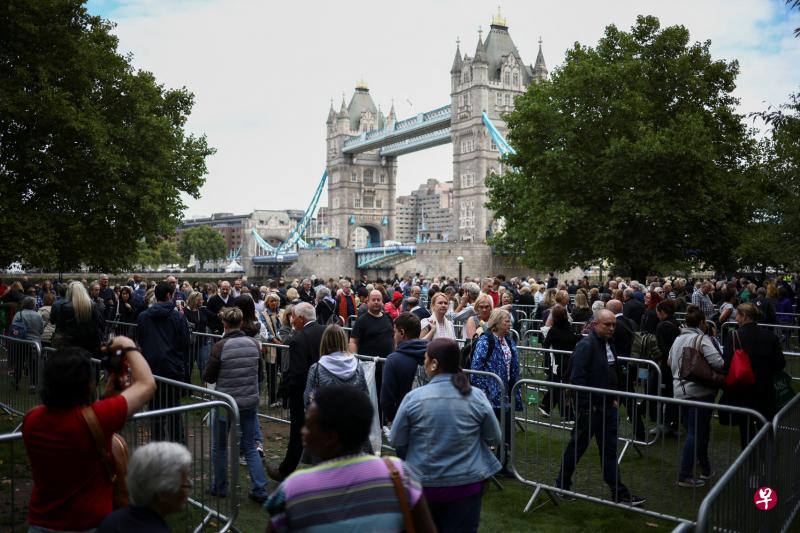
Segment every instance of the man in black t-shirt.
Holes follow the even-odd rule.
[[[368,299],[368,312],[358,317],[351,332],[349,346],[350,353],[386,358],[394,349],[394,330],[392,321],[388,314],[383,312],[383,301],[382,294],[377,290],[371,290]],[[379,397],[382,381],[382,364],[377,364],[375,376],[376,388]]]
[[[385,357],[393,351],[393,324],[391,318],[383,310],[383,301],[381,292],[374,290],[369,293],[368,304],[368,312],[360,316],[355,322],[350,337],[350,352],[362,355]]]

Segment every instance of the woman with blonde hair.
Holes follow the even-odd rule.
[[[585,292],[581,290],[576,292],[575,299],[575,309],[571,312],[571,317],[574,322],[585,322],[592,317],[592,312]]]
[[[102,315],[92,301],[83,283],[74,281],[69,284],[64,303],[51,311],[50,319],[56,326],[53,338],[53,347],[62,348],[70,346],[80,346],[94,355],[99,354],[105,324]]]
[[[445,316],[449,309],[449,294],[440,291],[433,296],[431,303],[432,316],[421,321],[422,331],[420,338],[431,341],[436,338],[446,338],[456,340],[456,336],[453,323]]]
[[[472,339],[475,335],[485,331],[485,323],[488,321],[494,307],[492,297],[485,293],[480,293],[473,305],[476,315],[471,316],[468,320],[464,329],[466,339]]]

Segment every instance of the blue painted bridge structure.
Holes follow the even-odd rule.
[[[384,246],[355,249],[357,268],[361,269],[376,268],[391,268],[404,261],[413,258],[416,252],[416,246],[412,245],[399,245],[395,246]]]
[[[390,121],[383,129],[367,131],[346,140],[343,145],[343,152],[353,155],[360,153],[376,150],[383,156],[397,156],[452,142],[450,129],[452,114],[451,105],[446,105],[401,121]],[[256,248],[252,261],[256,264],[275,264],[290,263],[298,259],[297,249],[311,247],[302,237],[305,230],[316,211],[321,194],[326,184],[328,174],[326,169],[321,178],[310,203],[302,218],[287,240],[275,246],[268,244],[253,228],[252,233]],[[380,246],[380,243],[370,243],[378,245],[355,250],[358,268],[389,268],[414,256],[416,251],[416,246]],[[501,155],[515,152],[484,112],[482,116],[482,121]]]

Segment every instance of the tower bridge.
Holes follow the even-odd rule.
[[[328,204],[324,211],[325,232],[342,248],[356,248],[355,231],[367,231],[369,248],[381,247],[385,242],[394,240],[395,231],[396,183],[399,156],[449,143],[453,145],[453,221],[448,240],[466,243],[482,243],[498,228],[493,213],[484,207],[489,197],[485,179],[489,172],[501,174],[503,170],[498,157],[512,149],[505,140],[507,128],[503,116],[514,109],[514,99],[525,91],[530,84],[546,79],[548,74],[540,41],[535,64],[525,64],[510,35],[507,20],[497,13],[484,40],[480,31],[473,55],[462,52],[458,41],[450,72],[450,103],[399,121],[394,105],[386,116],[377,108],[365,81],[358,82],[348,104],[343,97],[338,112],[331,103],[326,122],[326,167],[313,199],[297,229],[286,242],[274,247],[253,235],[253,263],[269,262],[276,257],[309,246],[302,236],[315,212],[322,188],[327,186]],[[367,249],[358,249],[358,264],[392,263],[381,249],[381,258]],[[413,258],[414,252],[406,247],[400,253]]]

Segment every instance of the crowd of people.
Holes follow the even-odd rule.
[[[22,426],[35,483],[29,514],[30,531],[130,531],[133,523],[165,529],[163,517],[181,507],[190,488],[185,431],[180,416],[153,417],[151,429],[154,444],[137,449],[131,460],[127,482],[132,506],[112,512],[112,486],[81,414],[93,410],[107,450],[128,416],[144,407],[164,410],[181,404],[180,387],[156,386],[154,375],[177,382],[191,382],[193,376],[234,398],[239,411],[241,460],[250,473],[250,498],[270,511],[269,528],[278,532],[335,525],[372,530],[477,531],[484,488],[491,476],[513,476],[508,467],[514,413],[524,408],[520,392],[510,393],[522,375],[516,336],[522,317],[540,321],[542,346],[571,353],[566,357],[544,357],[549,380],[611,391],[604,395],[546,393],[537,406],[546,417],[559,408],[562,418],[574,425],[555,485],[568,495],[576,465],[595,436],[612,500],[638,506],[646,502],[623,485],[617,461],[618,399],[612,392],[626,388],[619,357],[635,355],[642,338],[652,336],[655,351],[648,355],[661,367],[665,394],[714,404],[721,387],[685,380],[680,363],[686,348],[696,346],[712,370],[724,376],[738,348],[749,354],[754,380],[748,387],[724,391],[719,402],[753,409],[770,419],[776,412],[771,383],[786,363],[780,346],[788,339],[756,324],[796,325],[798,277],[754,282],[740,277],[717,280],[652,279],[645,283],[614,278],[596,284],[585,278],[561,283],[552,273],[545,278],[425,278],[420,275],[374,280],[332,279],[270,280],[264,285],[249,283],[246,277],[214,283],[180,282],[172,275],[157,283],[135,276],[114,286],[105,274],[95,281],[0,283],[0,327],[7,334],[57,350],[46,359],[39,390],[43,405],[28,413]],[[700,487],[713,476],[708,456],[710,409],[663,407],[663,432],[677,432],[681,421],[687,434],[677,484],[683,487]],[[279,465],[265,464],[258,410],[264,406],[283,405],[289,410],[290,428],[286,454]],[[227,448],[231,421],[218,411],[212,418],[210,495],[227,496]],[[125,357],[124,369],[109,369],[111,386],[101,400],[94,401],[96,378],[88,360],[112,353]],[[380,460],[368,438],[377,418],[399,459]],[[756,421],[740,416],[729,423],[739,426],[743,449],[759,428]],[[108,345],[106,324],[135,324],[135,341],[120,334]],[[376,359],[374,399],[370,393],[363,362],[355,354]],[[737,333],[719,337],[716,331],[731,320],[738,324]],[[32,363],[16,360],[14,372]],[[143,479],[149,472],[164,483]],[[280,484],[270,492],[268,477]],[[157,466],[168,456],[171,468]]]

